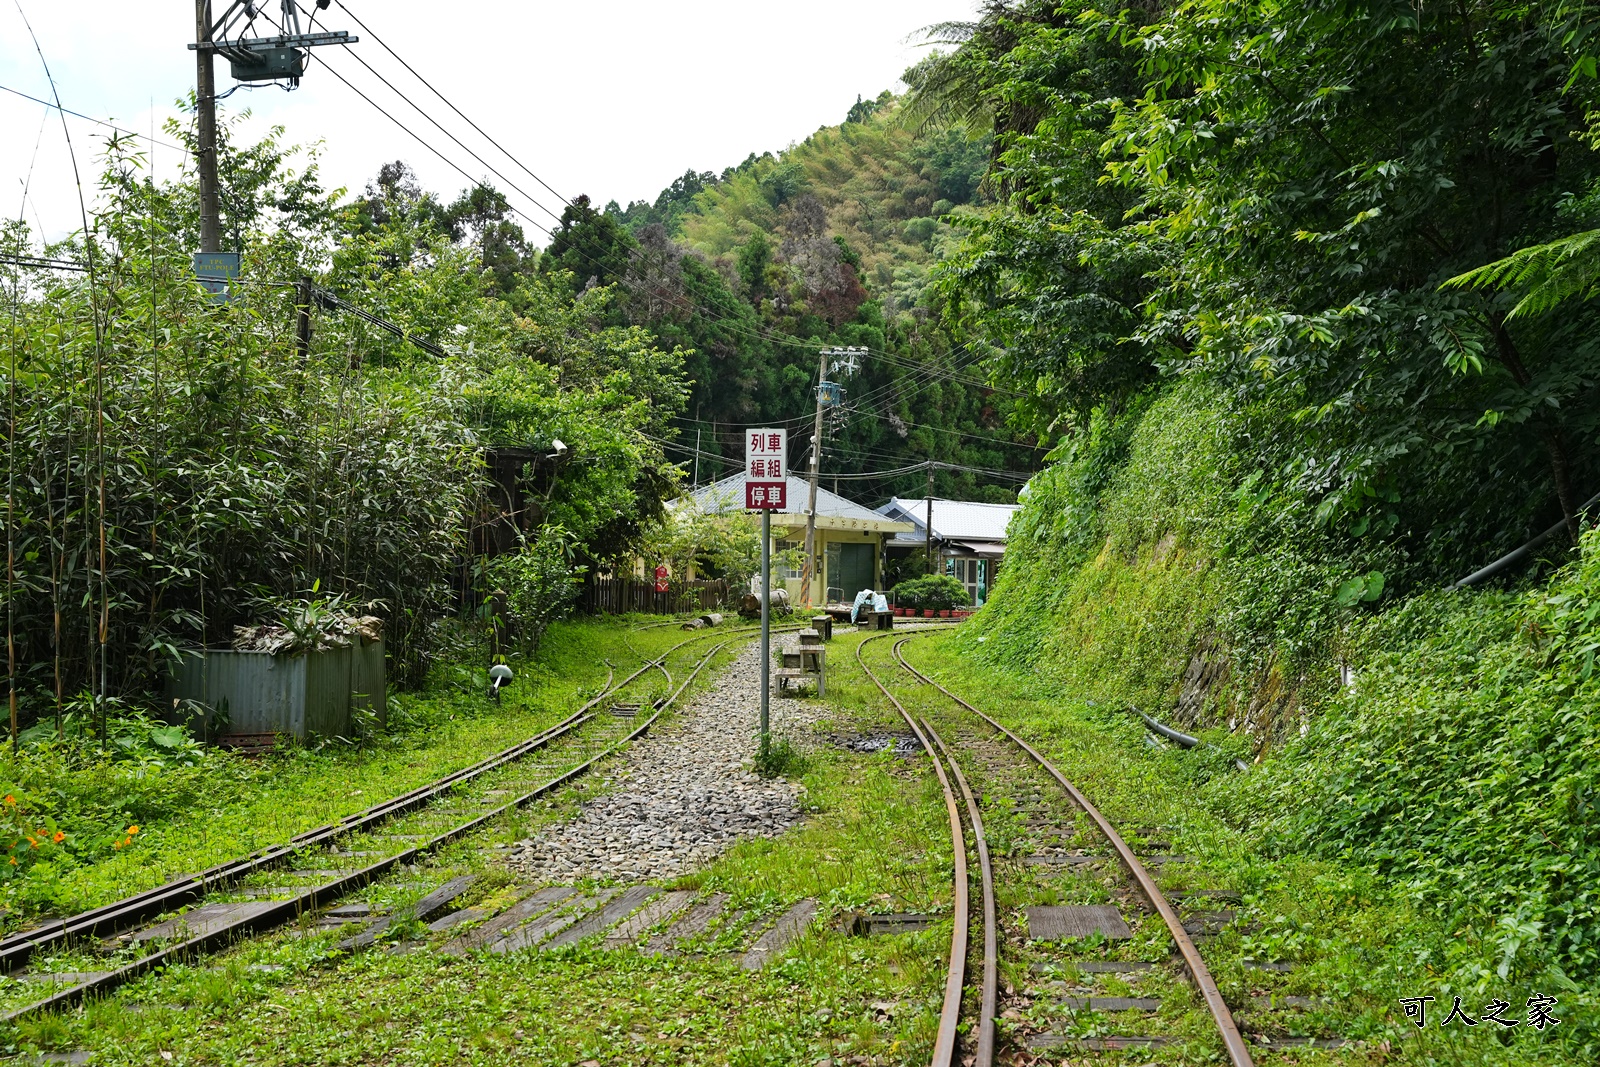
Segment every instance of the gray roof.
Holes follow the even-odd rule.
[[[816,513],[819,520],[836,519],[857,527],[891,532],[909,528],[903,520],[874,511],[818,486]],[[746,473],[741,472],[692,491],[689,495],[704,512],[715,513],[744,510]],[[774,521],[781,521],[782,517],[804,519],[810,484],[807,479],[791,475],[786,480],[786,508],[782,511],[773,513]]]
[[[1021,505],[971,502],[934,498],[932,522],[934,536],[937,540],[1005,543],[1007,526],[1012,517],[1021,509]],[[892,543],[900,544],[925,544],[924,526],[927,514],[927,498],[895,498],[878,509],[879,515],[913,522],[914,532],[897,536]]]

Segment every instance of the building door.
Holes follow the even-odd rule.
[[[828,596],[847,603],[852,602],[856,594],[862,590],[875,588],[875,557],[874,546],[869,543],[836,543],[828,545]]]
[[[958,558],[949,561],[950,572],[967,590],[969,604],[979,605],[979,590],[983,585],[983,576],[984,564],[982,560],[974,558]]]

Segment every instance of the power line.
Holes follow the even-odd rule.
[[[552,187],[473,121],[389,46],[351,11],[341,0],[337,0],[339,7],[366,33],[459,116],[514,163],[565,204],[572,202]]]
[[[61,260],[6,253],[0,253],[0,261],[24,268],[63,270],[83,273],[87,273],[90,268],[82,264]]]
[[[562,217],[547,207],[540,201],[514,183],[475,152],[390,82],[347,45],[347,52],[359,63],[387,87],[449,138],[454,143],[508,186],[559,223]],[[328,67],[325,59],[324,66]]]
[[[35,97],[4,85],[0,85],[1,90],[45,106],[104,127],[160,145],[187,154],[187,148],[157,139],[151,136],[117,126],[112,123],[91,117],[71,109],[67,109],[58,104]]]
[[[899,388],[917,388],[937,377],[1013,396],[1022,395],[959,375],[959,370],[950,370],[929,362],[919,366],[882,352],[873,356],[892,366],[914,371],[912,378],[889,382],[856,400],[860,404],[871,403]],[[357,62],[464,151],[527,200],[559,222],[561,218],[476,153],[356,53],[350,52]],[[565,203],[571,203],[490,136],[362,22],[341,0],[338,5],[395,59],[450,108],[505,155]],[[778,336],[763,328],[752,331],[728,315],[711,313],[716,304],[698,305],[669,297],[670,301],[689,313],[701,313],[750,338],[784,346],[812,348],[813,343],[795,338]],[[323,67],[376,110],[478,188],[489,188],[362,92],[323,58]],[[1036,449],[1040,447],[907,422],[915,427],[994,444]],[[509,203],[508,207],[535,228],[554,239],[554,233]],[[779,426],[805,423],[806,417],[767,421]],[[602,265],[580,250],[575,250],[593,265]]]

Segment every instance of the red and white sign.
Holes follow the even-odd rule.
[[[746,481],[745,486],[746,501],[745,505],[748,510],[765,509],[783,511],[786,506],[786,482],[762,482]]]
[[[786,505],[786,481],[787,429],[756,428],[747,430],[745,436],[747,449],[746,468],[746,509],[783,510]]]
[[[654,571],[654,577],[655,591],[659,593],[665,593],[669,591],[670,587],[669,571],[665,565],[658,565]]]

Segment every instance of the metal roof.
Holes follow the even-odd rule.
[[[827,529],[854,529],[890,533],[906,532],[913,529],[913,524],[869,509],[819,486],[817,492],[817,526]],[[692,491],[689,495],[703,511],[713,514],[744,510],[746,475],[742,472]],[[805,523],[809,484],[807,479],[792,475],[786,479],[786,509],[773,512],[773,522],[786,526]]]
[[[935,540],[948,541],[996,542],[1002,545],[1006,542],[1006,530],[1010,520],[1021,509],[1021,505],[972,502],[934,498],[932,522]],[[927,513],[927,498],[896,498],[876,510],[880,515],[912,522],[913,532],[895,537],[891,543],[899,545],[925,544],[924,525]]]

